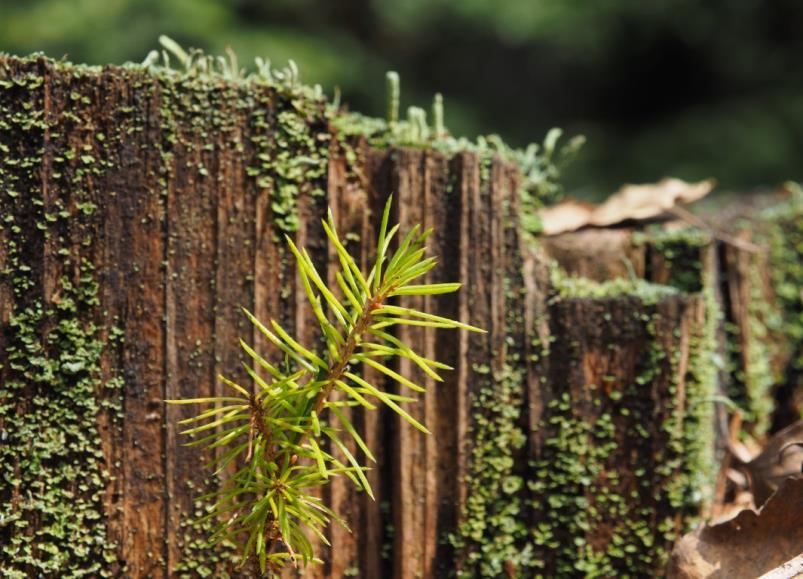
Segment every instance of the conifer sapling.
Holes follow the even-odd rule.
[[[384,391],[360,375],[359,367],[370,367],[402,385],[413,394],[425,389],[392,369],[393,357],[407,357],[432,379],[440,381],[439,371],[452,369],[446,365],[419,355],[394,335],[394,326],[406,325],[479,331],[483,330],[446,318],[391,303],[396,296],[417,296],[452,293],[459,289],[460,283],[415,283],[436,265],[436,258],[426,256],[425,242],[431,231],[415,226],[390,250],[400,226],[388,227],[391,203],[389,199],[382,217],[374,266],[364,275],[337,235],[331,212],[322,225],[338,256],[337,286],[330,287],[316,269],[307,251],[286,240],[298,264],[298,273],[322,334],[322,351],[293,339],[274,319],[265,325],[246,310],[245,315],[276,349],[282,363],[271,363],[256,352],[252,346],[241,340],[241,346],[252,364],[243,364],[254,385],[246,387],[220,376],[230,390],[226,396],[168,401],[174,404],[201,404],[209,408],[180,423],[191,425],[183,434],[198,436],[186,445],[205,447],[218,455],[209,463],[216,473],[234,470],[220,489],[202,498],[214,502],[212,510],[198,522],[211,521],[215,527],[211,542],[230,541],[239,548],[242,563],[251,562],[263,573],[273,573],[287,565],[317,561],[307,531],[328,545],[324,530],[332,519],[343,524],[315,493],[334,476],[346,476],[360,489],[374,497],[363,466],[346,443],[349,437],[370,462],[376,459],[343,410],[357,405],[372,411],[384,404],[411,425],[426,433],[428,429],[407,413],[400,404],[415,401],[413,397]],[[346,458],[344,463],[329,450],[336,448]],[[331,396],[336,389],[342,396]]]

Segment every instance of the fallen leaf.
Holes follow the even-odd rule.
[[[711,526],[704,526],[692,533],[685,535],[674,547],[667,570],[667,579],[754,579],[772,571],[793,559],[803,551],[803,475],[786,480],[758,512],[751,509],[741,511],[737,516],[727,522]]]
[[[586,226],[606,227],[630,220],[644,220],[659,216],[679,205],[691,203],[700,199],[709,193],[714,188],[714,181],[710,179],[695,183],[690,183],[674,178],[666,178],[655,184],[626,185],[600,205],[584,203],[571,199],[557,205],[541,210],[539,214],[544,226],[543,233],[548,236],[577,230]]]
[[[626,185],[593,211],[590,222],[591,225],[603,227],[612,225],[629,220],[643,220],[662,215],[677,205],[692,203],[707,195],[714,188],[714,181],[710,179],[692,184],[676,178],[666,178],[655,184]]]
[[[788,477],[801,474],[801,470],[803,466],[803,419],[772,435],[760,454],[743,466],[750,478],[750,486],[756,505],[761,506],[779,487]]]
[[[595,206],[588,203],[584,203],[571,199],[554,206],[546,208],[540,211],[539,214],[543,223],[543,234],[549,236],[555,235],[565,232],[574,231],[588,225],[593,210]]]

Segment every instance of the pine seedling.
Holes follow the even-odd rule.
[[[338,517],[320,500],[318,490],[336,476],[346,476],[359,488],[374,497],[365,473],[368,469],[350,450],[352,440],[370,462],[376,459],[348,417],[345,408],[359,406],[371,411],[385,405],[412,426],[426,433],[428,429],[404,410],[402,403],[415,401],[411,396],[387,392],[361,375],[359,369],[368,367],[398,383],[412,394],[423,392],[423,387],[392,369],[392,358],[407,358],[436,382],[448,366],[418,354],[393,334],[393,329],[403,325],[483,331],[467,324],[394,304],[396,296],[424,296],[457,292],[460,283],[420,283],[420,279],[436,265],[435,257],[427,257],[425,242],[431,231],[415,226],[392,249],[400,226],[388,227],[391,204],[388,200],[380,225],[375,264],[365,275],[338,237],[331,211],[322,225],[337,255],[339,269],[335,275],[337,287],[327,285],[307,252],[286,238],[298,265],[298,273],[323,337],[321,350],[297,342],[274,319],[265,325],[248,311],[244,313],[277,352],[281,365],[263,358],[250,344],[240,341],[250,363],[244,367],[254,384],[251,389],[221,376],[229,391],[226,396],[168,401],[174,404],[200,404],[206,407],[199,415],[180,422],[189,426],[182,434],[198,436],[187,445],[203,447],[217,454],[209,465],[217,472],[236,470],[220,489],[203,498],[214,503],[210,512],[198,522],[212,522],[215,529],[210,542],[230,541],[239,549],[242,565],[248,563],[262,574],[272,575],[288,565],[306,565],[316,561],[309,533],[328,544],[324,528]],[[332,449],[338,449],[346,462],[339,460]]]

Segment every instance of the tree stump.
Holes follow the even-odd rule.
[[[704,301],[700,295],[689,295],[641,282],[627,289],[616,283],[585,289],[561,289],[549,307],[549,339],[540,362],[544,382],[533,394],[541,411],[531,414],[531,470],[528,485],[532,495],[532,535],[536,573],[546,577],[589,573],[595,576],[641,575],[654,576],[661,573],[674,539],[700,510],[704,497],[711,492],[713,460],[711,403],[705,400],[713,394],[711,376],[704,368],[711,354]]]

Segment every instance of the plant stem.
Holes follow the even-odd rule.
[[[338,380],[342,378],[347,369],[348,364],[358,345],[358,341],[366,331],[373,318],[373,312],[381,306],[389,289],[367,300],[363,307],[362,313],[350,330],[346,340],[338,353],[338,361],[333,360],[326,372],[324,385],[315,400],[313,407],[304,412],[306,416],[312,409],[319,416]],[[301,445],[305,437],[309,435],[310,430],[308,428],[299,438],[297,444]]]
[[[348,365],[358,346],[360,340],[367,330],[373,320],[374,311],[380,308],[387,295],[394,288],[388,288],[368,298],[363,305],[362,312],[351,328],[345,341],[331,361],[328,368],[317,375],[316,380],[323,374],[323,386],[315,398],[314,403],[310,401],[303,414],[306,418],[313,410],[318,416],[324,409],[327,401],[337,383],[343,376],[348,369]],[[266,442],[265,446],[269,461],[274,461],[274,450],[270,442],[269,431],[265,428],[263,411],[258,401],[252,398],[251,414],[256,429]],[[282,471],[289,467],[292,461],[291,448],[284,450],[283,467],[277,473]],[[280,538],[287,545],[280,533],[270,539],[266,548],[267,552],[271,552]],[[295,446],[301,446],[306,438],[310,435],[311,428],[307,427],[298,437]],[[272,517],[268,517],[268,521],[273,521]]]

